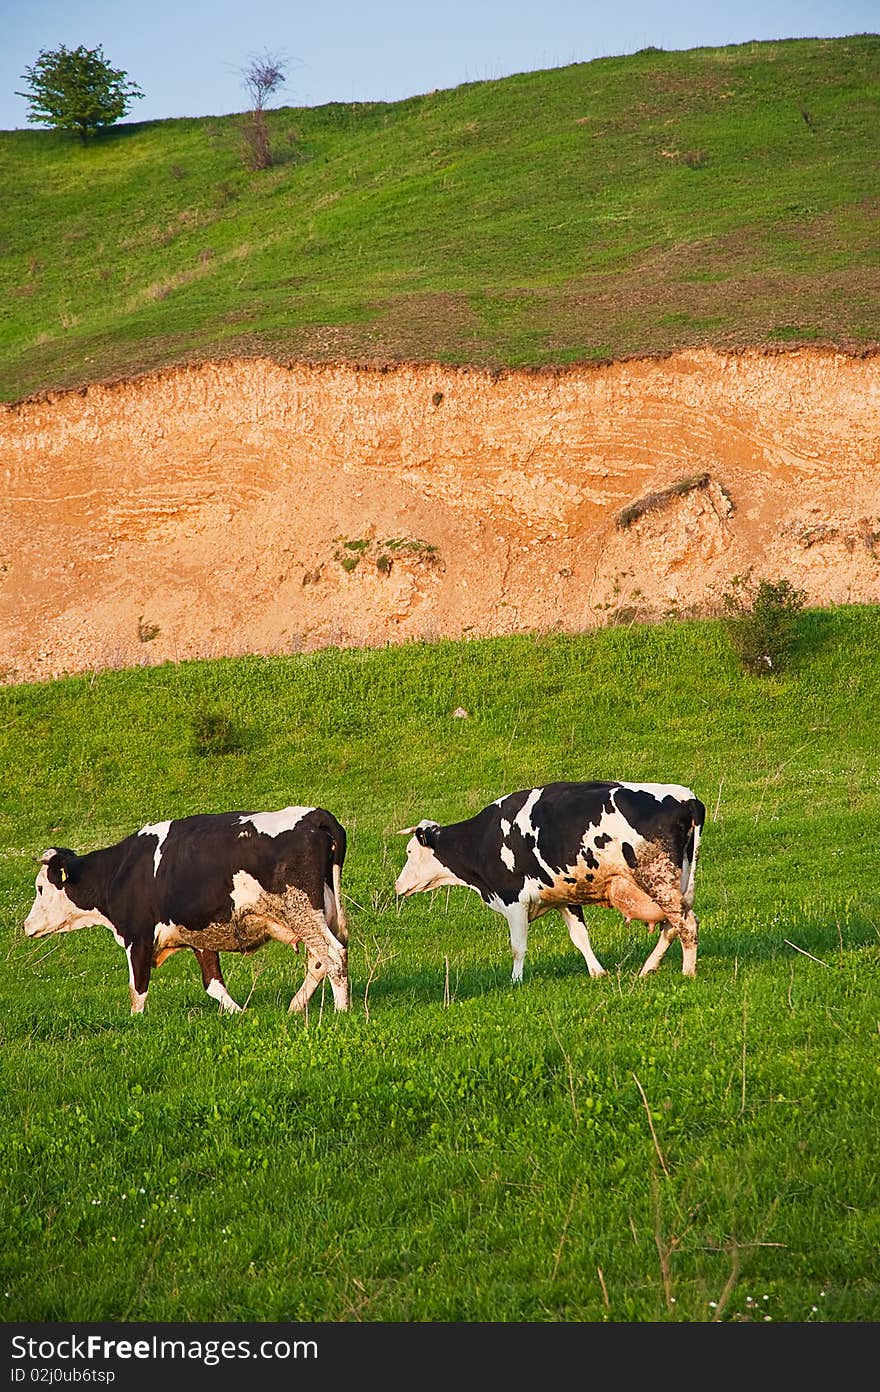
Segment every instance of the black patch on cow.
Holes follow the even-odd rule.
[[[639,789],[620,787],[615,792],[614,801],[619,811],[638,834],[647,841],[655,841],[657,827],[664,819],[664,806],[668,810],[673,807],[677,809],[680,805],[677,800],[670,798],[660,801],[652,793]]]
[[[599,861],[593,850],[588,845],[584,850],[583,856],[586,864],[593,870],[598,869],[599,865]],[[606,840],[610,840],[610,838],[606,838]]]
[[[635,869],[638,864],[638,857],[633,847],[627,842],[622,842],[621,847],[622,853],[625,860],[630,869]]]
[[[603,782],[586,783],[558,783],[546,785],[532,808],[530,819],[538,834],[538,842],[542,858],[556,870],[575,865],[582,854],[586,854],[583,844],[588,834],[601,823],[603,813],[612,811],[611,793],[615,785]],[[598,867],[598,860],[586,858],[592,868]]]
[[[595,837],[594,844],[597,849],[602,849],[609,844],[612,839],[609,833],[601,833]]]
[[[681,865],[686,847],[692,836],[692,828],[695,823],[702,827],[705,817],[705,807],[699,799],[693,797],[683,802],[672,793],[660,799],[650,792],[621,786],[615,791],[614,801],[619,811],[639,835],[646,840],[664,848],[675,865]]]

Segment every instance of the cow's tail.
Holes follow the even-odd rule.
[[[328,857],[325,878],[325,915],[329,927],[341,943],[347,944],[348,938],[347,920],[342,900],[341,885],[341,874],[346,852],[346,834],[341,825],[334,820],[334,824],[329,824],[324,828],[328,837]]]
[[[332,889],[335,914],[335,921],[334,932],[341,942],[347,943],[348,937],[347,921],[341,895],[341,864],[334,856],[332,866]]]
[[[681,878],[681,890],[683,903],[688,912],[692,908],[695,895],[695,875],[702,829],[705,820],[706,810],[704,804],[693,796],[685,805],[683,809],[689,821],[687,828],[682,861]]]

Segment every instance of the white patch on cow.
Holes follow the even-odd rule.
[[[511,828],[511,824],[506,818],[500,818],[500,825],[503,837],[505,838],[509,835]]]
[[[155,835],[157,839],[157,845],[154,854],[154,875],[158,873],[163,844],[173,823],[169,820],[153,824],[148,824],[140,829],[138,835]]]
[[[171,923],[156,923],[154,930],[154,949],[157,954],[166,948],[178,946],[181,941],[178,927]]]
[[[531,790],[525,802],[515,818],[515,823],[524,834],[535,835],[535,831],[531,823],[530,816],[531,811],[540,797],[542,792],[541,787]]]
[[[622,787],[634,791],[648,792],[660,801],[668,797],[672,797],[678,801],[685,802],[691,799],[694,795],[692,790],[683,785],[673,784],[623,782],[615,786]]]
[[[249,822],[262,834],[274,837],[286,831],[293,829],[304,816],[315,809],[311,807],[291,806],[278,811],[244,814],[239,819],[240,823]]]
[[[524,877],[523,886],[519,895],[519,901],[530,904],[537,909],[541,909],[541,899],[542,893],[546,887],[540,877]]]
[[[408,896],[414,893],[434,889],[444,885],[462,885],[472,888],[456,876],[439,861],[431,848],[421,844],[416,836],[412,836],[407,845],[407,859],[395,883],[395,892],[401,896]]]
[[[510,944],[513,957],[512,983],[522,983],[524,958],[527,950],[529,918],[526,906],[520,903],[505,906],[501,911],[508,922]]]
[[[234,908],[240,910],[254,907],[265,894],[265,890],[254,877],[244,870],[238,870],[233,876],[233,888],[231,897]]]
[[[532,823],[530,814],[543,792],[542,787],[532,790],[523,806],[515,818],[515,824],[524,836],[530,838],[532,845],[532,852],[538,864],[552,876],[555,870],[546,862],[540,852],[537,828]]]
[[[122,941],[114,924],[95,908],[83,909],[72,902],[64,889],[56,886],[49,880],[47,868],[44,864],[35,880],[36,897],[23,925],[26,936],[38,938],[59,932],[69,932],[86,926],[101,925],[109,928],[121,946]]]
[[[500,851],[500,857],[503,862],[512,873],[515,869],[515,856],[511,849],[506,845],[502,845]],[[508,828],[509,831],[509,823]]]
[[[215,978],[211,981],[206,989],[208,995],[218,1001],[222,1012],[233,1013],[241,1013],[241,1008],[229,994],[224,985]]]

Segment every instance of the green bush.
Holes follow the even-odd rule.
[[[749,571],[745,576],[734,576],[730,588],[723,597],[726,627],[731,642],[744,668],[754,674],[765,675],[778,674],[788,665],[795,636],[798,616],[806,601],[806,592],[797,589],[785,578],[772,581],[763,579],[756,586]]]
[[[231,717],[224,712],[217,710],[205,710],[197,713],[193,718],[191,724],[191,747],[193,752],[202,756],[220,755],[239,752],[243,749],[243,739]]]

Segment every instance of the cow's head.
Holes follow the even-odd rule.
[[[23,925],[25,934],[29,937],[39,938],[58,932],[70,931],[76,928],[101,921],[101,917],[85,910],[74,901],[73,895],[82,859],[73,851],[64,847],[46,849],[40,858],[40,869],[36,877],[34,902]]]
[[[458,884],[458,880],[438,858],[437,847],[440,828],[436,822],[424,819],[416,826],[403,830],[398,834],[410,836],[406,847],[407,859],[395,882],[395,893],[404,897],[414,893],[433,889],[445,884]]]

